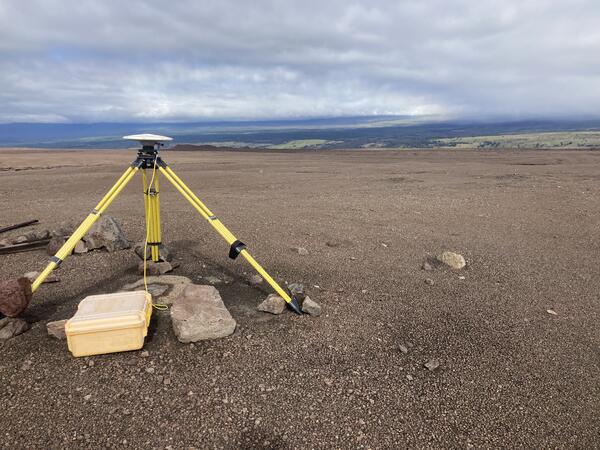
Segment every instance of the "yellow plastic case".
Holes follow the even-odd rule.
[[[152,313],[152,296],[144,291],[134,291],[100,295],[88,296],[79,303],[77,312],[65,325],[68,347],[74,357],[78,357],[142,349]]]

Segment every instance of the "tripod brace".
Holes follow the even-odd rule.
[[[136,174],[142,169],[144,192],[144,201],[147,219],[149,243],[151,250],[152,261],[159,261],[159,247],[161,239],[160,218],[159,189],[158,174],[163,175],[229,245],[229,258],[236,259],[240,254],[286,302],[296,313],[301,314],[300,306],[297,298],[289,295],[266,271],[251,255],[248,251],[245,244],[236,238],[219,219],[193,192],[158,155],[158,148],[161,144],[149,146],[144,144],[142,149],[138,151],[138,156],[58,251],[31,285],[31,293],[24,294],[28,297],[25,305],[21,307],[15,307],[0,311],[8,316],[15,316],[21,313],[26,308],[32,293],[36,291],[53,270],[59,266],[72,252],[75,246],[85,235]],[[148,188],[146,169],[157,169],[153,190]]]

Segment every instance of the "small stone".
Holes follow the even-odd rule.
[[[408,349],[407,347],[403,345],[399,345],[399,349],[402,353],[406,354],[408,353]]]
[[[222,281],[219,277],[211,275],[209,275],[204,277],[203,277],[207,282],[213,285],[223,283],[223,279]]]
[[[5,317],[5,318],[0,319],[0,341],[7,340],[19,335],[23,333],[29,329],[30,325],[25,321],[21,319]]]
[[[557,312],[552,309],[550,309],[546,310],[547,313],[551,315],[557,316],[558,314]]]
[[[384,243],[381,243],[382,247],[387,248],[388,248],[388,244]]]
[[[60,280],[57,275],[53,272],[51,272],[46,278],[43,282],[44,283],[50,283],[59,282]],[[39,276],[40,272],[34,271],[27,273],[23,275],[26,279],[27,278],[33,283],[38,276]]]
[[[91,250],[103,248],[110,252],[130,248],[131,244],[124,234],[121,228],[117,222],[113,217],[105,215],[100,218],[91,228],[87,234],[83,238],[88,249]]]
[[[25,243],[29,241],[28,237],[24,235],[21,235],[11,239],[11,243],[14,244],[20,244]]]
[[[421,269],[426,271],[430,271],[434,270],[433,266],[430,263],[426,261],[422,264]]]
[[[50,231],[50,235],[53,237],[58,237],[67,238],[73,233],[75,229],[75,225],[71,223],[67,222],[64,222],[60,224],[57,228]]]
[[[66,339],[65,325],[68,319],[62,319],[64,320],[53,321],[46,324],[47,331],[49,335],[57,339],[62,340]]]
[[[429,278],[427,278],[424,280],[427,285],[433,286],[435,284],[433,279]]]
[[[92,396],[91,394],[88,394],[84,396],[84,400],[87,401],[89,401],[90,400]]]
[[[88,251],[88,249],[84,241],[80,240],[75,246],[73,252],[76,254],[80,254],[87,253]]]
[[[171,379],[169,378],[164,378],[163,383],[165,385],[170,385],[171,383]]]
[[[173,253],[169,247],[164,244],[159,244],[159,259],[162,261],[166,261],[170,262],[173,258]],[[134,247],[134,251],[139,258],[142,259],[144,258],[144,242],[137,242]],[[147,246],[146,251],[146,259],[149,260],[151,259],[151,246]]]
[[[154,374],[155,370],[153,367],[149,367],[145,369],[145,372],[149,374]]]
[[[149,357],[149,352],[145,350],[141,352],[140,355],[142,358],[146,358]]]
[[[333,380],[329,378],[325,378],[324,381],[324,383],[328,386],[332,386],[333,384]]]
[[[259,275],[258,274],[254,274],[248,277],[248,282],[249,284],[254,286],[259,285],[263,282],[263,278]]]
[[[62,236],[53,236],[50,240],[47,246],[47,254],[50,255],[55,255],[60,249],[64,244],[66,242],[66,238]]]
[[[297,253],[300,255],[305,256],[309,254],[308,250],[306,248],[302,247],[293,247],[292,249]]]
[[[146,275],[151,276],[164,275],[164,274],[172,271],[173,269],[172,265],[168,262],[164,261],[162,262],[146,261]],[[144,270],[144,263],[145,262],[141,261],[138,266],[138,273],[143,276]]]
[[[299,283],[289,283],[287,287],[292,297],[296,297],[299,301],[303,300],[305,296],[305,289],[303,284]]]
[[[258,311],[266,312],[277,315],[282,314],[284,311],[286,306],[286,302],[283,298],[276,294],[269,294],[265,300],[257,307]]]
[[[466,266],[466,262],[463,256],[457,253],[447,251],[442,252],[437,258],[440,262],[454,269],[461,269]]]
[[[459,276],[458,279],[460,280],[464,280],[467,278],[464,276]]]
[[[322,311],[322,309],[320,305],[313,301],[310,297],[306,296],[303,301],[301,306],[301,310],[305,313],[306,313],[312,316],[320,316]]]
[[[21,370],[24,371],[29,370],[33,364],[34,363],[30,360],[26,360],[22,363],[21,368]]]
[[[434,371],[439,368],[440,364],[440,361],[437,359],[432,359],[423,365],[430,371]]]
[[[412,381],[414,380],[413,376],[412,376],[408,374],[409,375],[406,375],[407,380]]]

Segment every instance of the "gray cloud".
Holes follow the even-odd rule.
[[[0,10],[0,121],[75,121],[176,120],[382,114],[437,114],[450,117],[483,116],[521,117],[563,115],[597,115],[600,98],[600,27],[600,3],[589,0],[573,0],[566,2],[524,0],[518,1],[433,0],[411,1],[377,0],[353,2],[343,0],[315,1],[136,1],[2,0]]]

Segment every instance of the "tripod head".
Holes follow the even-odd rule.
[[[152,155],[156,155],[161,147],[164,145],[163,142],[168,141],[172,141],[171,137],[153,134],[138,134],[136,135],[132,135],[124,136],[123,139],[128,140],[138,141],[142,145],[142,149],[138,151],[141,154]]]

